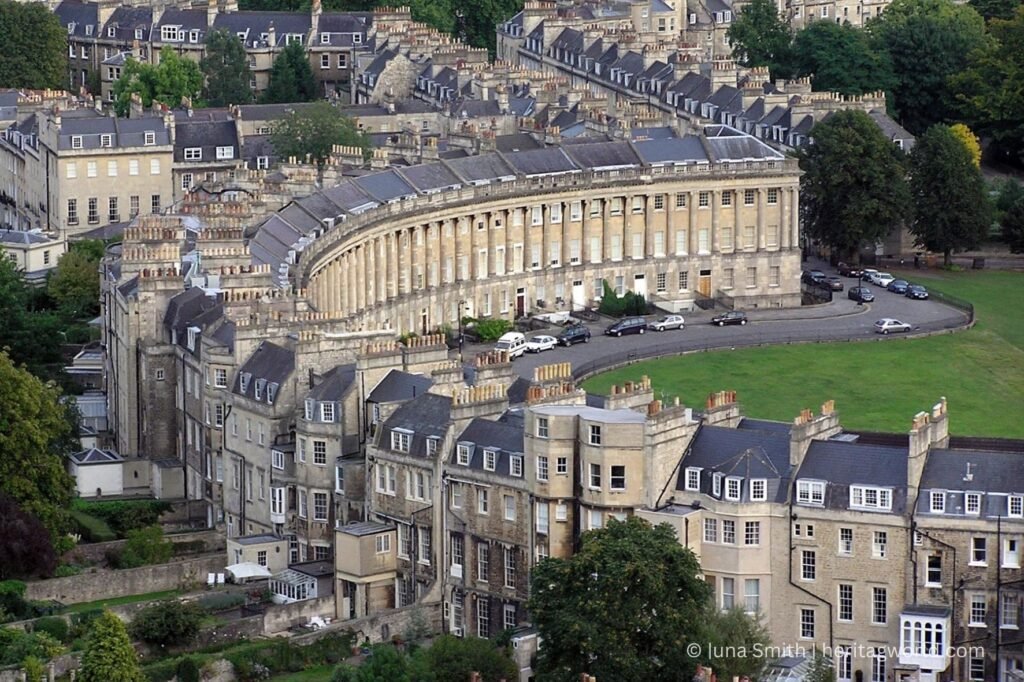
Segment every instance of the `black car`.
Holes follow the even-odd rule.
[[[588,343],[591,337],[591,333],[588,327],[581,324],[566,327],[557,338],[558,344],[565,346],[570,346],[580,342],[584,343]]]
[[[828,276],[820,283],[833,291],[840,291],[844,290],[844,284],[841,278],[836,276]]]
[[[605,332],[606,335],[620,337],[626,334],[644,334],[647,327],[647,321],[641,317],[627,317],[608,327]]]
[[[859,278],[862,276],[863,272],[861,268],[844,263],[838,263],[838,271],[841,276],[848,277]]]
[[[730,311],[716,316],[711,319],[711,324],[719,326],[740,324],[738,325],[745,325],[747,322],[747,318],[746,313],[739,311]]]
[[[822,271],[816,270],[811,270],[802,272],[801,281],[807,284],[820,284],[826,280],[826,275]]]
[[[911,284],[906,288],[905,296],[912,299],[923,300],[927,300],[929,296],[927,289],[921,285]]]
[[[889,292],[900,294],[906,294],[906,293],[910,284],[905,280],[898,279],[893,281],[886,287]]]
[[[849,290],[848,295],[849,299],[861,302],[869,302],[874,301],[874,294],[868,287],[853,287]]]

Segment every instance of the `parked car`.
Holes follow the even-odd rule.
[[[555,337],[547,335],[535,335],[526,343],[526,352],[539,353],[548,350],[553,350],[556,346],[558,342]]]
[[[581,324],[575,324],[564,329],[559,336],[557,340],[559,344],[566,346],[570,346],[580,342],[585,343],[589,343],[591,336],[590,329]]]
[[[826,279],[825,273],[819,270],[810,270],[808,271],[803,271],[801,277],[801,282],[808,284],[819,284]]]
[[[730,311],[728,312],[714,316],[711,320],[711,324],[719,326],[740,324],[738,325],[745,325],[747,322],[747,314],[741,311]]]
[[[877,333],[883,334],[887,334],[895,332],[908,332],[912,329],[911,325],[894,318],[884,318],[875,322],[874,326]]]
[[[649,324],[650,328],[657,331],[663,331],[671,329],[684,329],[684,318],[680,315],[667,315],[654,322]]]
[[[848,293],[848,297],[849,299],[861,302],[873,302],[875,297],[873,293],[868,287],[857,286],[850,289]]]
[[[871,283],[884,288],[894,281],[895,277],[889,273],[883,272],[874,272],[870,281]]]
[[[909,284],[906,280],[896,279],[888,284],[887,289],[890,292],[900,294],[905,294],[908,288]]]
[[[626,334],[644,334],[647,327],[647,323],[645,319],[641,317],[627,317],[620,320],[607,328],[605,332],[606,335],[620,337]]]
[[[510,360],[512,360],[523,355],[526,349],[527,342],[524,334],[517,332],[507,332],[500,337],[495,346],[495,350],[507,352]]]
[[[861,270],[861,277],[860,275],[862,281],[870,282],[873,276],[879,272],[879,271],[870,268],[866,268]]]
[[[838,263],[838,271],[841,276],[859,278],[863,275],[863,271],[861,268],[844,263]]]
[[[912,299],[922,300],[926,300],[929,298],[929,294],[927,290],[924,286],[915,284],[910,284],[905,292],[905,296]]]
[[[844,290],[844,284],[841,278],[836,276],[828,276],[823,280],[822,284],[827,287],[833,291],[840,291]]]

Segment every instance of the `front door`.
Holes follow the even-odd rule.
[[[644,274],[634,274],[634,280],[633,291],[638,295],[646,297],[647,295],[647,286]]]
[[[699,271],[698,285],[697,290],[702,296],[709,297],[711,296],[712,285],[711,276],[711,269]]]
[[[526,288],[518,288],[516,295],[516,318],[522,317],[525,315],[526,305]]]
[[[574,280],[572,284],[572,310],[582,310],[586,308],[586,295],[583,280]]]

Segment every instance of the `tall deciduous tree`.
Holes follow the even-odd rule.
[[[957,123],[950,127],[951,130],[968,150],[975,166],[980,167],[980,163],[982,155],[982,151],[979,140],[969,127],[962,123]]]
[[[285,117],[276,122],[272,129],[271,141],[277,154],[284,158],[292,157],[305,158],[308,154],[321,170],[331,153],[334,145],[342,145],[360,147],[366,152],[369,148],[369,141],[366,135],[359,131],[352,120],[344,116],[333,106],[326,102],[319,102],[292,112]]]
[[[703,619],[704,633],[702,640],[709,645],[709,650],[717,653],[715,657],[707,656],[703,662],[714,670],[718,679],[729,680],[746,677],[752,679],[759,679],[767,663],[763,655],[770,642],[769,634],[757,614],[750,616],[741,607],[722,612],[713,602],[709,602]]]
[[[284,103],[309,102],[317,98],[317,86],[303,45],[297,41],[289,44],[274,60],[267,89],[263,94],[262,101],[266,103]]]
[[[776,4],[770,0],[753,0],[744,6],[727,30],[727,35],[734,57],[744,65],[751,67],[768,66],[773,78],[784,78],[790,75],[792,33],[789,26],[779,14]]]
[[[807,234],[836,251],[843,258],[850,258],[864,245],[878,241],[910,219],[912,212],[903,153],[889,141],[870,117],[862,111],[846,110],[837,112],[813,128],[811,133],[814,143],[799,150],[800,167],[805,172],[801,180],[801,213]]]
[[[118,617],[109,611],[104,611],[92,624],[86,643],[78,678],[83,682],[142,682],[146,679],[140,667],[137,655],[124,625]]]
[[[846,24],[838,24],[827,21],[815,21],[796,34],[793,47],[793,64],[798,76],[812,75],[812,89],[820,91],[836,91],[848,96],[887,90],[892,87],[894,80],[888,56],[874,47],[869,37],[862,29]]]
[[[0,579],[49,577],[55,568],[57,561],[48,529],[34,516],[25,512],[8,495],[0,494]]]
[[[28,3],[11,0],[0,0],[0,59],[0,88],[59,89],[68,87],[67,44],[67,32],[56,15],[49,10],[45,4],[32,2]]]
[[[129,58],[123,67],[121,76],[113,85],[115,111],[120,117],[130,114],[132,95],[139,95],[143,107],[148,107],[155,101],[172,108],[179,106],[183,98],[197,101],[203,85],[203,77],[198,65],[192,60],[179,56],[169,47],[164,47],[160,54],[160,63],[156,66]]]
[[[999,19],[1011,19],[1015,13],[1021,6],[1021,0],[969,0],[969,4],[988,21],[994,18]]]
[[[472,672],[479,673],[481,682],[499,682],[503,680],[510,681],[519,677],[516,666],[503,649],[497,647],[493,641],[476,637],[459,638],[449,635],[445,635],[434,640],[429,647],[417,649],[412,661],[413,677],[418,682],[445,682],[449,680],[469,680]]]
[[[1010,20],[994,20],[988,25],[992,40],[971,54],[966,70],[952,77],[952,85],[956,89],[959,109],[975,131],[992,139],[997,152],[1006,160],[1019,166],[1024,165],[1024,105],[1024,45],[1024,6],[1020,6]]]
[[[72,497],[73,480],[65,470],[63,456],[77,445],[77,433],[71,412],[75,407],[60,402],[58,388],[46,385],[26,370],[15,367],[6,353],[0,352],[0,460],[0,490],[12,498],[26,512],[38,517],[55,541],[66,532],[68,521],[66,510]]]
[[[1024,197],[1014,202],[1003,215],[1001,220],[1001,224],[1003,239],[1009,247],[1012,253],[1024,253]]]
[[[935,123],[953,119],[955,96],[949,84],[950,75],[960,72],[967,64],[968,54],[986,44],[984,19],[969,5],[956,4],[951,0],[894,0],[878,18],[869,23],[869,29],[879,47],[889,54],[895,77],[893,106],[902,125],[915,134],[919,134]]]
[[[950,264],[952,252],[974,248],[985,238],[991,223],[991,208],[984,180],[969,151],[949,126],[935,125],[919,137],[910,157],[910,185],[915,207],[915,217],[910,228],[920,245],[930,250],[943,253],[946,265]]]
[[[72,247],[60,260],[56,269],[47,282],[47,291],[59,308],[72,318],[77,318],[88,315],[93,315],[99,310],[99,286],[98,259],[93,258],[89,252]]]
[[[205,78],[204,99],[208,106],[218,107],[240,104],[246,104],[252,101],[253,95],[250,86],[251,76],[247,54],[241,40],[234,34],[225,30],[215,30],[208,34],[206,40],[206,55],[200,62],[200,68]]]
[[[580,551],[569,559],[545,559],[533,571],[529,608],[542,640],[537,667],[541,679],[570,682],[585,671],[603,681],[634,682],[669,679],[689,679],[697,663],[687,654],[687,644],[698,640],[702,615],[710,595],[710,587],[698,577],[701,568],[692,552],[681,545],[669,525],[652,526],[636,516],[622,522],[611,520],[606,528],[590,531],[582,535]]]

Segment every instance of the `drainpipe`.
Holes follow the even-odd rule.
[[[790,528],[787,528],[787,533],[789,537],[789,560],[788,581],[791,586],[806,594],[812,598],[826,605],[828,609],[829,637],[829,647],[834,650],[834,640],[832,623],[833,613],[833,604],[829,601],[813,593],[794,582],[793,575],[793,552],[795,548],[793,540],[793,534]],[[793,495],[795,492],[796,481],[793,482],[789,503],[789,513],[787,517],[787,526],[791,524],[794,518],[793,507]]]

